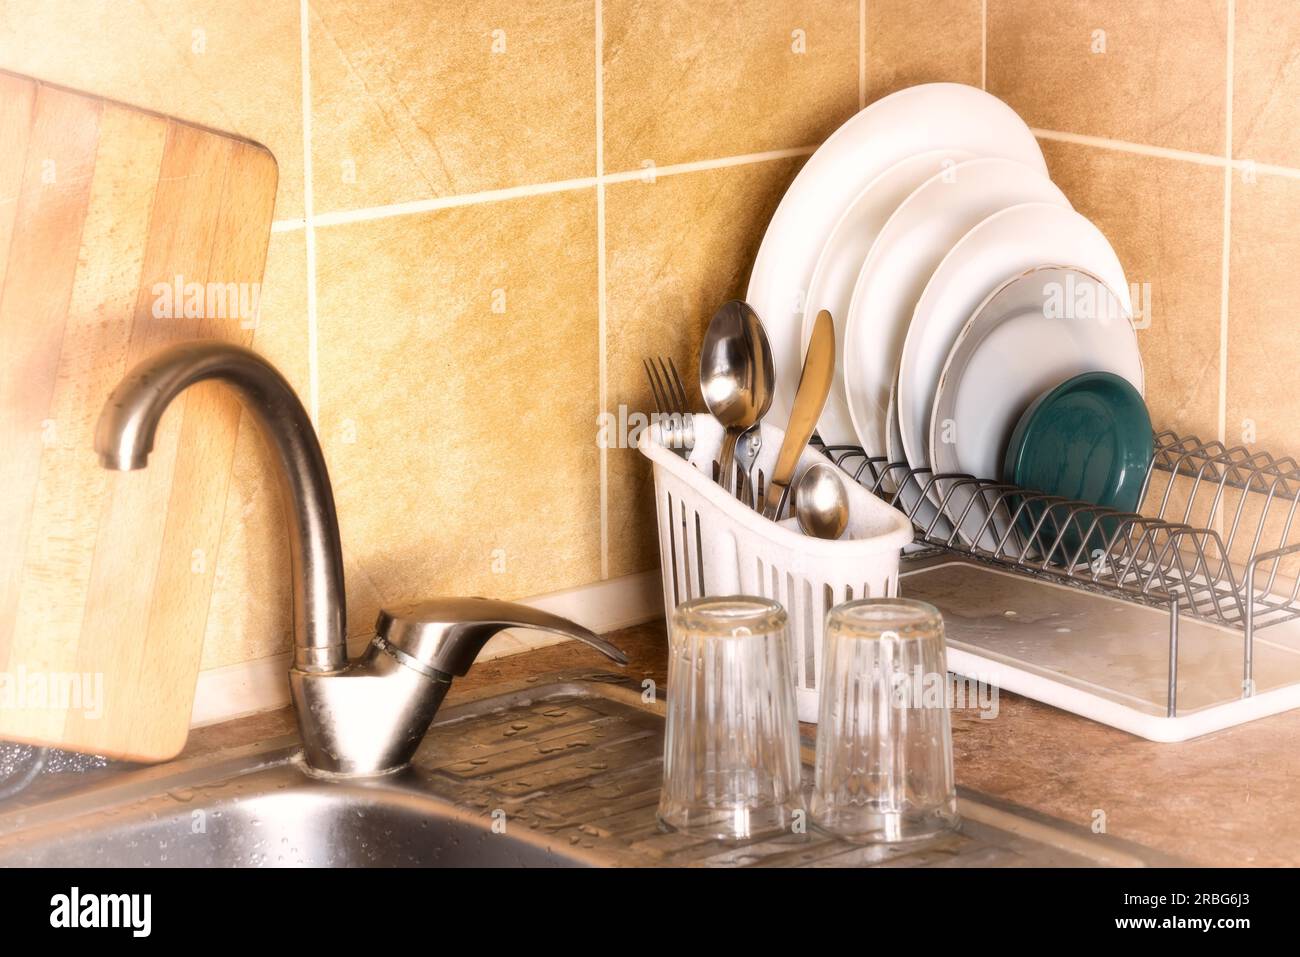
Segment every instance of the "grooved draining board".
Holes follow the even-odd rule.
[[[1254,641],[1254,695],[1243,697],[1242,678],[1243,633],[1183,615],[1179,625],[1176,716],[1169,716],[1169,616],[1163,610],[969,562],[920,559],[918,566],[903,565],[900,593],[935,605],[943,613],[950,671],[1158,742],[1181,741],[1300,706],[1300,626],[1287,622],[1259,632]]]
[[[92,449],[95,424],[106,396],[129,367],[172,342],[202,337],[252,344],[277,182],[275,159],[260,145],[140,110],[0,71],[0,362],[0,737],[144,761],[168,759],[180,750],[187,734],[241,409],[233,395],[210,383],[187,390],[164,416],[147,469],[124,474],[103,470]]]

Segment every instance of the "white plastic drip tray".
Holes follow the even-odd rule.
[[[1154,740],[1178,741],[1300,706],[1300,634],[1288,624],[1257,633],[1254,644],[1255,695],[1242,698],[1243,633],[1182,616],[1179,631],[1177,717],[1167,717],[1169,666],[1169,612],[961,560],[902,571],[901,593],[934,604],[944,615],[950,670]]]

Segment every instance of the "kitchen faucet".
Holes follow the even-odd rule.
[[[579,639],[622,665],[628,660],[618,648],[570,620],[519,604],[480,598],[442,598],[380,612],[374,638],[358,660],[348,662],[343,561],[334,500],[325,462],[312,423],[289,383],[271,364],[251,350],[219,341],[201,340],[178,344],[138,363],[109,395],[98,422],[94,444],[102,465],[115,471],[145,468],[160,418],[173,399],[194,383],[218,379],[231,387],[261,427],[275,458],[290,530],[291,573],[293,577],[294,656],[288,678],[308,766],[316,771],[346,775],[375,775],[397,770],[409,764],[455,677],[465,675],[489,637],[506,628],[530,628]]]

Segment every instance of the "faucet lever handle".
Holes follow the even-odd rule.
[[[465,675],[482,648],[493,635],[508,628],[524,628],[545,631],[581,640],[619,664],[627,664],[626,655],[618,648],[571,620],[520,604],[482,598],[450,598],[441,598],[380,612],[376,625],[376,637],[400,654],[409,657],[420,670],[432,670],[455,676]]]

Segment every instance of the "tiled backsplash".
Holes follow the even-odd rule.
[[[176,0],[166,3],[6,0],[0,4],[0,67],[239,133],[266,144],[280,161],[280,188],[255,347],[283,370],[313,412],[334,481],[347,560],[352,634],[368,633],[379,605],[441,593],[525,597],[644,571],[655,564],[648,470],[633,449],[598,447],[598,413],[648,408],[640,357],[664,352],[691,369],[704,324],[718,302],[740,293],[769,215],[810,150],[862,104],[912,83],[946,79],[984,86],[1013,105],[1038,132],[1053,175],[1076,206],[1108,232],[1133,282],[1150,283],[1152,314],[1141,339],[1157,423],[1299,453],[1298,400],[1278,384],[1300,353],[1290,306],[1300,293],[1300,6],[1286,0],[1159,2],[1024,0],[749,0],[743,3],[377,0]],[[253,428],[241,429],[203,657],[207,668],[273,655],[289,648],[289,580],[277,491]]]

